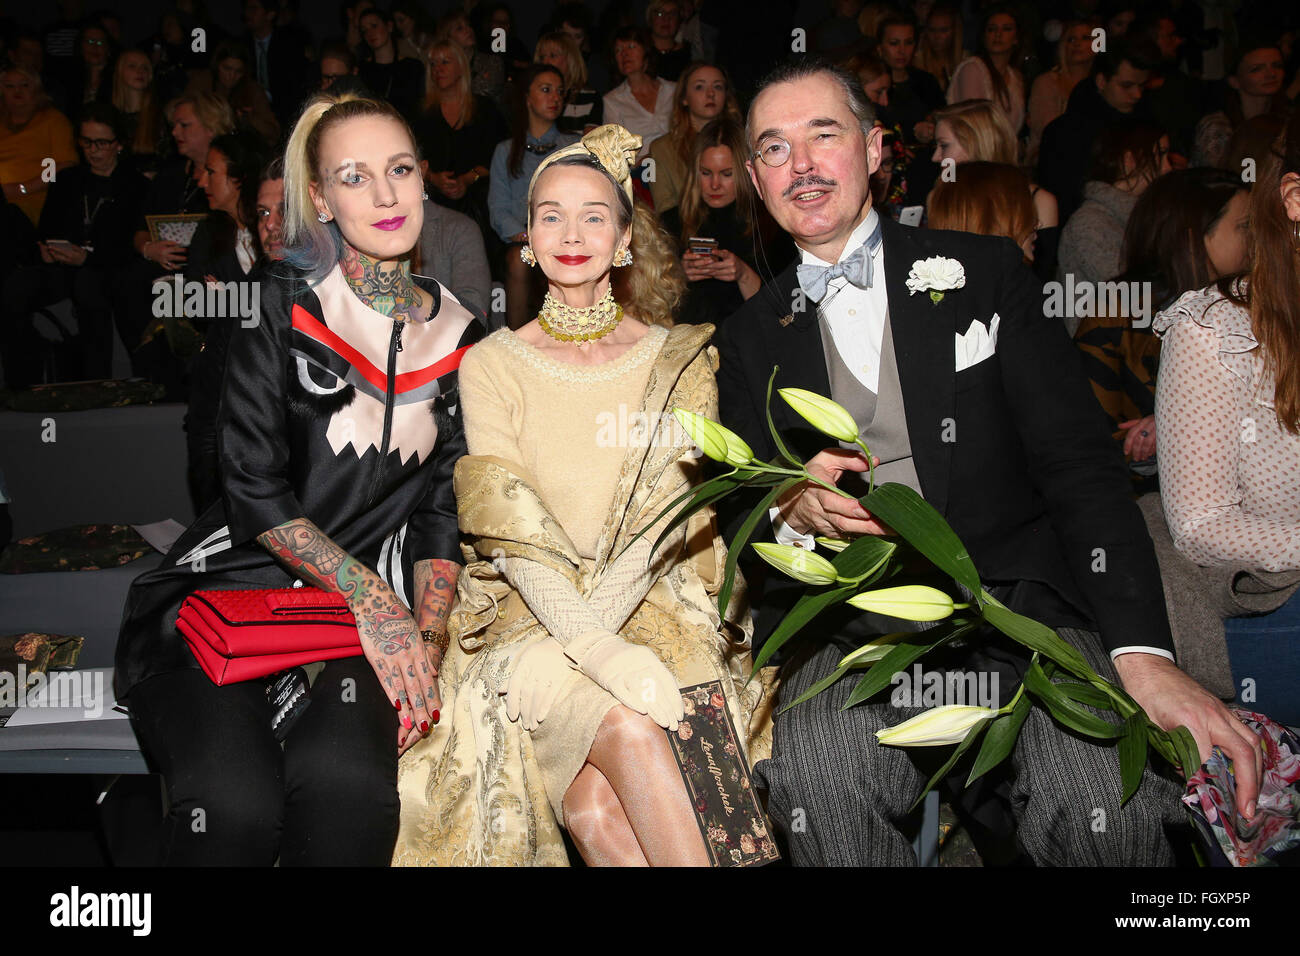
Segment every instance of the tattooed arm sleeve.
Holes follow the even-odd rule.
[[[416,593],[418,602],[415,611],[417,626],[421,632],[432,632],[436,637],[437,656],[440,660],[447,648],[446,624],[455,594],[461,567],[454,562],[443,559],[419,560],[414,569]]]
[[[307,582],[326,590],[341,594],[355,607],[354,601],[372,594],[376,585],[391,591],[378,574],[353,558],[306,517],[296,517],[257,536],[257,541],[291,571]]]

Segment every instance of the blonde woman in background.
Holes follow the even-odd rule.
[[[1091,24],[1082,20],[1070,20],[1065,23],[1057,47],[1057,62],[1052,68],[1036,77],[1032,85],[1028,105],[1028,121],[1029,137],[1026,152],[1026,165],[1035,164],[1043,131],[1047,125],[1065,111],[1071,93],[1078,82],[1089,75],[1094,56]]]
[[[565,103],[563,112],[556,123],[561,132],[583,134],[602,124],[603,102],[599,93],[588,85],[588,70],[579,45],[569,34],[558,30],[541,36],[535,49],[534,62],[547,64],[561,70],[565,80]]]
[[[423,111],[412,126],[423,157],[428,163],[427,183],[436,202],[470,215],[481,224],[486,222],[488,180],[493,150],[509,133],[504,120],[490,98],[472,93],[470,63],[462,47],[452,39],[432,43],[427,49],[428,79]]]
[[[1017,143],[1005,115],[988,100],[969,100],[952,104],[935,112],[935,148],[932,159],[942,164],[949,160],[959,164],[971,161],[981,161],[1017,165]],[[1060,225],[1056,196],[1027,179],[1029,192],[1036,214],[1035,229],[1037,233],[1034,257],[1035,271],[1044,279],[1053,278],[1060,233]]]
[[[131,49],[119,55],[115,68],[111,103],[123,116],[126,129],[126,143],[137,167],[148,175],[155,170],[157,155],[163,136],[161,109],[153,80],[153,68],[149,56],[141,50]]]
[[[749,685],[748,629],[723,623],[711,598],[726,551],[703,514],[654,547],[655,529],[631,541],[701,475],[692,444],[670,416],[674,407],[716,417],[717,403],[709,325],[668,327],[684,279],[648,208],[633,206],[630,165],[639,141],[620,127],[607,125],[549,156],[530,180],[527,252],[548,280],[549,293],[537,318],[515,331],[499,330],[470,351],[461,366],[460,387],[470,453],[455,468],[460,526],[469,541],[450,632],[455,639],[440,671],[444,721],[401,764],[402,825],[394,862],[401,865],[566,865],[563,827],[589,866],[704,865],[709,856],[665,730],[676,731],[685,711],[679,688],[718,679],[732,720],[743,735],[758,699],[757,681]],[[631,272],[622,301],[614,299],[611,271]]]

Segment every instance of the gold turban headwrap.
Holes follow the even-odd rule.
[[[614,124],[605,124],[584,135],[580,141],[556,150],[544,158],[533,175],[528,189],[528,227],[531,232],[532,195],[540,174],[551,164],[564,157],[584,153],[591,155],[623,190],[630,200],[633,196],[633,183],[630,169],[636,165],[636,156],[642,144],[642,137],[632,134],[622,126]]]

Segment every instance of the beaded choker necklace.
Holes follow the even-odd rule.
[[[623,310],[614,300],[611,290],[607,289],[606,294],[591,307],[572,307],[558,301],[547,292],[538,319],[540,327],[548,335],[559,340],[581,343],[598,339],[612,332],[622,318]]]

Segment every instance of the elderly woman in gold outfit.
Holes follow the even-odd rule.
[[[722,621],[714,602],[726,555],[708,512],[699,513],[652,551],[660,525],[632,540],[698,477],[701,464],[691,442],[670,415],[676,406],[716,418],[712,325],[671,327],[671,312],[684,287],[669,242],[647,209],[633,206],[629,167],[640,141],[619,126],[604,126],[544,160],[529,186],[529,242],[522,255],[546,273],[550,289],[538,318],[516,331],[502,329],[465,354],[459,382],[469,453],[456,467],[455,486],[468,560],[448,629],[453,640],[440,672],[445,704],[439,727],[405,757],[400,770],[402,821],[395,864],[565,865],[564,827],[587,863],[597,865],[697,865],[710,859],[668,737],[683,717],[682,687],[721,680],[728,712],[743,742],[759,702],[760,682],[746,683],[750,667],[748,619],[733,608]],[[614,301],[610,268],[624,269],[624,302]]]

